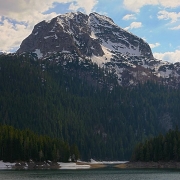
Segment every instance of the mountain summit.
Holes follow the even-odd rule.
[[[119,84],[124,85],[135,85],[139,82],[144,82],[148,80],[153,80],[161,82],[162,78],[168,80],[168,83],[176,82],[180,75],[179,71],[180,67],[179,63],[173,64],[154,59],[150,46],[144,40],[124,30],[115,24],[112,19],[94,12],[88,15],[79,12],[75,13],[70,12],[56,17],[49,21],[43,21],[37,24],[30,35],[23,41],[18,50],[17,53],[32,52],[37,54],[38,58],[44,58],[49,57],[57,53],[69,54],[78,56],[81,59],[91,59],[93,63],[95,63],[102,67],[108,68],[112,72],[116,74]],[[172,77],[177,80],[171,80]]]
[[[128,160],[133,148],[137,142],[142,142],[149,137],[166,132],[178,125],[180,128],[180,113],[179,109],[180,93],[180,89],[174,89],[168,86],[179,87],[180,63],[173,64],[155,59],[148,44],[140,38],[124,30],[116,25],[111,18],[94,13],[88,15],[78,12],[61,15],[49,21],[43,21],[36,25],[31,34],[22,43],[20,48],[16,54],[0,55],[0,123],[17,127],[23,129],[30,129],[40,134],[45,134],[56,138],[60,138],[72,145],[72,150],[77,151],[73,144],[77,144],[80,151],[82,160],[88,160],[91,158],[107,160]],[[47,153],[43,152],[45,158],[49,151],[53,153],[52,157],[55,161],[59,157],[66,157],[69,148],[67,143],[67,151],[59,152],[56,146],[50,146]],[[29,159],[32,152],[25,151],[24,158]],[[33,142],[28,136],[24,137],[27,142]],[[5,154],[12,155],[11,151]],[[147,153],[141,155],[146,157]]]
[[[39,51],[44,57],[49,53],[63,51],[77,52],[79,56],[83,57],[87,56],[95,59],[95,57],[101,57],[105,60],[109,60],[113,55],[113,54],[120,53],[131,56],[145,56],[150,58],[154,58],[153,57],[151,50],[148,44],[143,41],[142,39],[137,37],[117,26],[113,21],[113,20],[105,16],[95,13],[91,13],[89,16],[79,12],[75,13],[67,13],[63,15],[58,16],[50,21],[43,21],[37,24],[32,32],[22,43],[19,50],[16,52],[20,53],[29,51],[34,52]]]

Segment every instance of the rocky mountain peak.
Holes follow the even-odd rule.
[[[101,15],[95,12],[91,13],[90,12],[89,18],[92,22],[94,19],[94,23],[97,19],[99,25],[100,24],[102,23],[103,26],[105,21],[107,23],[110,25],[114,25],[117,26],[112,19],[104,15]],[[97,24],[96,22],[95,24]]]
[[[112,19],[106,16],[94,12],[88,15],[78,12],[71,12],[56,17],[49,21],[43,21],[37,24],[30,35],[25,39],[24,39],[17,52],[18,53],[31,52],[37,54],[38,58],[47,58],[57,53],[70,54],[71,57],[75,56],[82,60],[85,59],[90,59],[93,63],[97,63],[100,67],[104,67],[115,73],[120,85],[136,85],[139,81],[143,82],[151,79],[161,81],[160,77],[168,80],[168,83],[175,81],[171,79],[174,77],[176,82],[179,82],[180,76],[180,66],[178,63],[174,64],[157,60],[153,56],[150,46],[142,39],[116,25]]]
[[[37,24],[34,28],[32,32],[22,43],[17,53],[28,52],[36,52],[37,48],[42,54],[42,56],[46,56],[48,53],[64,51],[74,52],[75,51],[82,57],[102,56],[107,53],[107,51],[111,52],[120,53],[132,56],[136,55],[139,56],[143,55],[153,58],[151,50],[148,44],[141,39],[124,30],[116,25],[111,18],[99,14],[94,12],[89,15],[89,16],[80,12],[75,13],[71,12],[56,17],[49,21],[43,21]]]

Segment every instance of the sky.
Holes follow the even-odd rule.
[[[92,12],[96,12],[100,14],[105,15],[113,19],[116,24],[122,28],[144,39],[150,46],[155,58],[171,62],[180,62],[180,0],[0,0],[0,52],[15,52],[19,47],[23,39],[25,39],[32,31],[34,26],[39,22],[43,20],[49,20],[61,14],[72,12],[80,11],[83,13],[88,14]]]

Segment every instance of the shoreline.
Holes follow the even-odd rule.
[[[65,162],[67,163],[61,162],[54,162],[47,160],[49,161],[39,162],[35,162],[31,160],[30,162],[26,162],[20,161],[13,163],[6,162],[0,161],[0,169],[24,169],[28,170],[37,169],[97,169],[102,168],[113,167],[116,165],[121,164],[126,162],[122,161],[117,161],[113,162],[109,161],[101,161],[103,162],[97,161],[99,162],[92,160],[94,161],[88,162],[79,161],[77,162]]]
[[[159,161],[161,162],[128,162],[124,164],[119,164],[115,166],[114,167],[122,169],[180,169],[180,162],[175,162],[171,161],[169,162],[165,162]]]
[[[109,162],[102,163],[104,162],[69,162],[69,163],[45,161],[43,162],[32,162],[34,161],[28,162],[19,162],[11,163],[0,161],[0,170],[14,169],[23,170],[34,170],[59,169],[59,170],[64,169],[97,169],[108,168],[127,169],[180,169],[180,162],[176,162],[172,161],[168,162],[123,162],[121,163]]]
[[[89,169],[90,167],[90,165],[79,165],[75,163],[71,162],[67,163],[59,162],[43,161],[45,162],[32,162],[34,161],[28,162],[18,162],[12,163],[0,161],[0,169],[5,170],[10,169],[27,170],[35,170],[44,169],[42,170],[51,169]]]

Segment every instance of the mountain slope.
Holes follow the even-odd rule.
[[[43,59],[52,56],[58,52],[65,54],[72,54],[72,56],[77,56],[81,59],[91,59],[95,63],[102,67],[108,68],[110,72],[114,71],[118,79],[119,84],[126,85],[137,84],[138,81],[145,81],[148,79],[153,79],[154,77],[151,70],[147,70],[147,67],[150,67],[153,61],[157,63],[154,59],[149,45],[140,38],[124,30],[116,25],[113,20],[105,16],[100,15],[96,13],[91,13],[89,16],[79,12],[75,13],[69,13],[62,15],[58,16],[50,21],[43,21],[36,25],[33,30],[31,34],[23,41],[17,53],[32,52],[36,53],[39,58]],[[139,71],[144,77],[140,78],[136,75]],[[148,69],[153,69],[154,65],[153,67]]]
[[[41,22],[34,27],[32,34],[23,41],[17,53],[28,52],[33,52],[39,49],[41,53],[45,56],[49,53],[57,52],[62,51],[69,51],[71,52],[76,51],[79,55],[83,57],[87,56],[90,57],[94,56],[98,57],[102,57],[103,55],[108,56],[108,51],[112,55],[115,53],[127,54],[131,56],[143,56],[153,58],[151,50],[148,44],[141,39],[131,34],[117,26],[111,19],[105,16],[100,15],[96,13],[92,13],[88,16],[82,13],[78,12],[79,13],[70,13],[63,15],[57,17],[48,22],[44,21]]]
[[[38,58],[42,59],[53,56],[58,53],[64,54],[65,56],[78,57],[83,60],[88,59],[111,72],[114,72],[120,85],[127,86],[133,86],[139,83],[143,83],[149,80],[154,81],[175,87],[179,87],[180,77],[180,64],[176,63],[174,64],[155,59],[149,45],[142,39],[126,31],[119,27],[108,17],[95,13],[88,15],[78,12],[76,13],[67,13],[56,17],[49,21],[42,21],[35,26],[32,32],[22,43],[17,53],[20,54],[26,52],[33,52],[37,54]],[[71,60],[67,57],[67,61]]]
[[[179,120],[180,116],[179,108],[180,94],[179,90],[168,88],[149,82],[142,85],[139,84],[136,88],[126,88],[118,86],[115,82],[113,83],[113,77],[108,79],[104,75],[103,70],[92,64],[85,68],[85,64],[79,65],[81,61],[72,61],[63,66],[54,64],[47,61],[38,61],[28,54],[19,56],[15,55],[4,55],[0,56],[0,123],[11,125],[21,129],[28,128],[40,134],[44,134],[60,138],[72,145],[77,144],[82,158],[87,160],[91,158],[107,160],[126,160],[130,158],[133,147],[135,143],[141,141],[150,136],[156,135],[160,132],[165,132],[180,124]],[[109,90],[109,81],[115,85],[113,89]],[[104,82],[103,85],[98,82]]]
[[[19,128],[29,128],[41,134],[47,134],[53,137],[59,137],[71,144],[77,144],[81,154],[81,159],[87,159],[91,158],[111,160],[124,159],[129,159],[133,147],[135,143],[143,140],[148,137],[156,135],[160,132],[164,133],[169,130],[180,124],[179,120],[180,116],[179,107],[180,93],[178,89],[179,81],[179,63],[173,64],[154,59],[149,45],[141,39],[117,26],[110,18],[94,13],[87,15],[79,12],[61,15],[47,22],[43,21],[36,25],[33,31],[22,43],[16,54],[4,55],[0,55],[0,89],[1,93],[0,102],[2,105],[0,108],[0,121],[5,124],[9,124]]]

